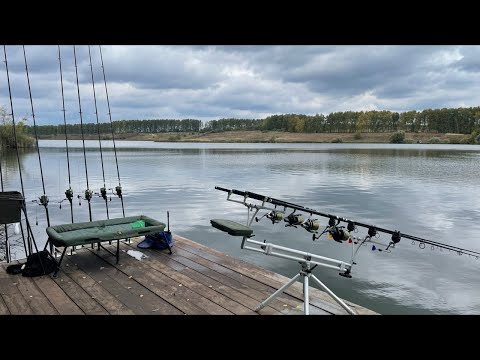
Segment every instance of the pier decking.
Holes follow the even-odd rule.
[[[286,277],[245,262],[174,234],[174,246],[172,255],[155,250],[140,250],[149,257],[139,261],[125,253],[129,250],[138,250],[135,239],[131,244],[121,243],[120,263],[116,266],[114,257],[102,250],[98,251],[89,247],[81,248],[73,256],[66,256],[58,277],[44,276],[31,278],[5,273],[6,264],[0,265],[0,314],[119,314],[180,315],[184,314],[227,315],[237,314],[256,315],[303,314],[303,286],[299,281],[258,313],[254,312],[256,306],[289,280]],[[348,314],[324,292],[310,287],[310,314],[341,315]],[[347,301],[357,314],[377,314],[372,311]]]

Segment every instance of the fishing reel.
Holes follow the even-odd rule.
[[[48,197],[45,195],[41,195],[38,200],[32,200],[32,202],[37,203],[37,204],[45,207],[46,208],[47,208],[49,201]],[[35,209],[36,224],[38,227],[38,219],[37,212]]]
[[[392,235],[391,240],[392,240],[389,244],[386,249],[386,251],[388,251],[390,247],[395,248],[395,246],[401,239],[401,235],[400,231],[395,231]]]
[[[336,225],[334,226],[333,226],[328,229],[329,237],[330,238],[331,238],[335,241],[341,243],[350,239],[350,233],[344,226],[340,226]]]
[[[316,221],[319,219],[307,219],[301,224],[300,224],[303,228],[309,232],[314,234],[317,233],[317,232],[319,228],[319,223]]]
[[[288,223],[284,226],[287,227],[293,227],[297,228],[297,225],[301,225],[304,221],[304,219],[302,215],[300,214],[294,215],[295,211],[290,214],[283,220]]]
[[[65,193],[66,198],[60,201],[59,204],[60,204],[59,207],[61,210],[62,206],[63,205],[61,205],[63,201],[68,200],[72,205],[73,197],[73,190],[70,188],[66,190]]]
[[[49,202],[49,198],[45,195],[41,195],[38,200],[33,200],[31,201],[36,203],[42,206],[47,207]]]
[[[77,195],[77,197],[79,200],[79,206],[81,206],[81,199],[84,199],[85,200],[89,202],[91,201],[93,195],[93,191],[89,189],[86,189],[84,193],[84,197],[82,198],[82,196],[81,195]]]
[[[98,196],[103,198],[106,202],[107,200],[111,201],[111,196],[109,199],[107,196],[107,189],[105,187],[101,187],[100,189],[100,193],[95,193],[95,195],[99,195]]]
[[[114,193],[113,188],[110,188],[107,190],[111,190],[113,195],[115,195],[119,197],[120,198],[122,198],[123,194],[122,196],[122,188],[121,186],[117,186],[115,187],[115,191]]]
[[[258,222],[264,217],[265,217],[271,221],[273,225],[274,224],[279,223],[282,219],[283,221],[283,214],[280,212],[273,210],[269,212],[260,217],[261,218],[256,217],[254,221]]]

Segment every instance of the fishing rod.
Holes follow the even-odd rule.
[[[115,188],[116,195],[120,198],[121,202],[123,217],[125,217],[124,202],[123,200],[122,189],[119,170],[117,153],[114,133],[113,124],[110,105],[109,100],[108,91],[105,72],[103,59],[102,50],[101,46],[99,45],[100,56],[101,60],[101,64],[104,82],[105,87],[105,91],[108,109],[108,114],[109,118],[113,144],[115,158],[117,174],[118,178],[118,184]],[[113,188],[108,190],[112,190],[113,194]]]
[[[100,152],[101,163],[103,182],[103,186],[100,190],[100,196],[104,199],[106,208],[107,219],[109,219],[109,213],[108,202],[107,191],[105,181],[105,175],[103,157],[102,145],[100,133],[100,128],[98,115],[98,111],[96,97],[94,77],[93,70],[91,52],[89,44],[88,48],[89,58],[91,73],[92,84],[95,109],[96,120]]]
[[[86,182],[87,188],[84,193],[84,198],[88,203],[89,215],[89,219],[91,223],[92,220],[92,215],[91,202],[93,191],[89,189],[88,171],[86,153],[85,145],[85,141],[83,127],[83,118],[82,114],[81,103],[79,83],[78,70],[76,52],[76,47],[74,44],[73,48],[74,54],[74,58],[76,77],[77,89],[79,109],[81,129],[83,148],[84,159],[86,178]],[[81,198],[82,200],[81,194],[76,197],[80,200],[79,205],[81,205]]]
[[[61,52],[60,45],[58,45],[58,55],[60,75],[60,79],[62,99],[62,108],[64,124],[65,139],[66,151],[67,164],[68,178],[69,188],[65,192],[66,198],[60,201],[60,210],[62,202],[66,200],[69,201],[70,205],[71,222],[74,223],[73,206],[73,198],[74,194],[71,185],[71,176],[69,156],[68,138],[67,131],[66,113],[65,104],[64,93],[63,76],[61,56]]]
[[[25,201],[25,195],[22,172],[20,160],[19,149],[16,130],[16,124],[14,114],[12,95],[11,88],[8,65],[7,56],[6,46],[4,44],[4,61],[5,63],[7,80],[9,96],[11,113],[13,126],[13,130],[16,152],[19,171],[20,182],[23,200],[22,201],[22,207],[25,215],[25,219],[27,227],[27,237],[28,253],[27,250],[27,246],[25,246],[25,236],[22,222],[20,220],[20,227],[24,244],[26,255],[31,255],[33,252],[32,242],[35,248],[38,253],[37,245],[35,241],[34,236],[29,223]]]
[[[300,225],[310,232],[314,231],[313,238],[316,239],[315,234],[318,229],[318,224],[313,221],[307,223],[301,215],[295,215],[295,211],[301,211],[311,215],[318,215],[324,217],[329,218],[329,226],[323,231],[329,233],[335,241],[340,242],[350,240],[359,244],[370,242],[374,244],[384,245],[373,240],[381,233],[391,234],[391,241],[386,249],[387,251],[395,246],[403,237],[420,243],[421,249],[425,248],[425,244],[440,248],[456,252],[460,255],[465,254],[479,259],[480,252],[466,249],[403,233],[376,226],[371,224],[350,220],[346,218],[318,211],[314,209],[251,192],[219,187],[215,187],[216,190],[227,192],[228,194],[227,200],[238,202],[251,207],[259,209],[258,205],[246,204],[248,198],[263,202],[260,208],[266,209],[263,204],[268,203],[285,210],[270,209],[273,211],[280,212],[285,212],[287,208],[295,210],[283,221],[287,222],[287,226],[295,227]],[[368,236],[363,240],[355,237],[351,237],[349,233],[357,230],[357,227],[362,227],[368,229]],[[244,201],[230,199],[231,194],[238,195],[244,197]],[[347,228],[338,225],[341,221],[347,223]]]
[[[339,271],[339,275],[346,278],[352,278],[351,272],[354,265],[356,265],[355,258],[360,248],[369,243],[372,244],[372,250],[390,252],[403,237],[418,241],[425,247],[425,244],[431,244],[432,248],[437,247],[455,251],[459,254],[466,254],[478,258],[480,253],[473,251],[429,240],[368,224],[321,212],[314,209],[251,192],[225,188],[215,186],[216,190],[227,192],[227,200],[247,206],[247,214],[246,225],[229,220],[219,219],[210,220],[212,226],[233,236],[242,237],[241,248],[263,254],[293,261],[300,264],[301,268],[297,274],[256,307],[254,311],[259,311],[294,284],[299,279],[303,279],[304,311],[305,316],[309,314],[309,282],[313,281],[342,307],[348,314],[356,315],[355,311],[345,302],[336,295],[311,272],[318,266]],[[258,221],[265,217],[275,224],[279,224],[283,218],[286,227],[303,228],[311,234],[314,241],[327,232],[328,237],[339,243],[348,242],[351,246],[351,257],[349,262],[278,245],[270,242],[253,240],[254,235],[251,227],[253,220]],[[317,219],[312,219],[313,214],[329,218],[328,224],[322,232],[317,236],[320,226]],[[391,240],[388,246],[375,240],[380,231],[392,235]],[[362,239],[351,234],[357,231],[357,227],[363,227],[368,229],[368,234]],[[269,211],[259,218],[255,216],[262,210]],[[231,195],[237,195],[243,198],[242,200],[232,199]],[[307,219],[297,210],[310,215]],[[284,217],[288,209],[293,209],[291,213]],[[257,201],[261,203],[247,202],[249,199]],[[341,226],[340,222],[346,222],[347,226]],[[380,246],[385,246],[384,250]]]
[[[50,227],[50,220],[48,207],[49,199],[46,194],[45,183],[43,174],[43,170],[40,151],[38,140],[38,136],[35,116],[31,88],[27,60],[25,47],[26,46],[22,45],[25,65],[25,69],[28,87],[29,93],[30,102],[34,127],[34,132],[40,171],[42,187],[43,189],[43,195],[37,200],[32,200],[39,205],[43,206],[46,214],[47,226]],[[51,244],[50,248],[51,254],[53,251],[53,244]],[[38,226],[38,219],[37,224]]]

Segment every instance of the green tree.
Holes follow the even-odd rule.
[[[17,122],[15,128],[15,132],[14,133],[13,124],[13,119],[3,106],[0,106],[0,147],[7,148],[15,148],[15,146],[22,147],[32,147],[34,144],[34,139],[26,134],[24,124],[27,120],[27,118],[23,118],[22,120]],[[16,132],[16,139],[15,137],[15,133]]]

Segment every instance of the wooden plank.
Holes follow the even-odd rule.
[[[215,288],[218,292],[223,291],[225,295],[253,310],[263,300],[267,298],[267,296],[241,283],[204,266],[194,262],[177,254],[178,247],[172,255],[154,250],[146,249],[142,250],[151,257],[155,258],[163,264],[173,268],[177,268],[179,263],[185,264],[181,266],[183,272],[191,270],[195,273],[189,272],[189,276],[204,284],[214,286],[210,283],[215,282],[219,286]],[[260,314],[278,314],[285,309],[285,304],[279,300],[275,300],[272,305],[270,305],[260,311]]]
[[[230,298],[240,303],[253,310],[259,302],[259,300],[247,295],[253,290],[227,277],[222,276],[214,271],[180,256],[176,254],[176,250],[173,255],[166,254],[153,250],[144,249],[144,252],[150,256],[154,257],[163,264],[173,268],[177,268],[179,264],[186,264],[186,266],[180,265],[183,273],[191,270],[202,276],[199,277],[190,272],[188,276],[192,275],[198,281],[209,286],[214,281],[219,284],[216,290],[219,291],[220,289],[231,293]],[[264,314],[280,314],[280,310],[285,309],[281,305],[278,311],[271,307],[269,305],[259,313]],[[261,294],[258,298],[262,298]]]
[[[38,277],[33,278],[38,287],[49,300],[56,309],[61,315],[83,315],[84,311],[71,299],[73,299],[81,304],[81,299],[77,298],[76,293],[71,294],[73,298],[69,297],[68,292],[64,291],[64,287],[60,287],[49,275]],[[65,275],[60,273],[61,274],[57,280],[59,282],[66,277]]]
[[[75,256],[74,260],[78,267],[104,286],[109,292],[113,294],[136,314],[173,314],[178,315],[183,314],[182,312],[146,288],[116,269],[111,265],[88,252],[83,252]]]
[[[74,264],[74,256],[71,256],[64,259],[62,270],[76,283],[93,299],[101,305],[109,314],[118,315],[131,315],[135,313],[126,307],[126,306],[100,284]],[[77,250],[77,255],[80,251],[82,250]]]
[[[19,276],[17,279],[17,286],[20,291],[29,305],[32,309],[35,314],[44,315],[55,315],[59,313],[44,294],[39,290],[37,285],[33,279],[27,277]]]
[[[186,243],[180,243],[180,247],[201,257],[214,261],[222,262],[223,266],[234,270],[247,277],[250,277],[264,284],[272,286],[276,289],[280,287],[290,279],[280,275],[269,271],[256,266],[228,256],[213,249],[204,247],[209,250],[202,249],[203,245],[197,244],[187,239]],[[344,310],[327,295],[319,291],[327,297],[329,301],[325,301],[311,294],[317,289],[310,287],[310,304],[336,315],[343,315],[348,313]],[[303,302],[303,283],[297,282],[284,292],[294,297]],[[194,246],[193,244],[200,246],[200,249]]]
[[[193,279],[209,287],[211,286],[212,288],[228,297],[233,300],[242,304],[253,312],[253,314],[268,315],[278,315],[281,313],[270,306],[268,306],[259,311],[258,313],[254,311],[256,307],[260,302],[244,294],[229,286],[217,281],[212,278],[205,275],[190,268],[186,268],[181,272]]]
[[[209,313],[193,302],[188,300],[181,288],[176,285],[174,286],[165,282],[165,277],[151,271],[145,271],[145,267],[139,266],[138,261],[123,253],[122,255],[120,264],[110,264],[120,271],[150,290],[174,306],[185,314],[194,314],[205,315]],[[112,261],[111,256],[103,251],[98,253],[94,250],[88,250],[98,256],[105,259],[108,262],[107,258]]]
[[[160,255],[166,258],[162,260],[169,264],[173,261],[177,261],[187,266],[187,269],[191,269],[220,283],[224,286],[231,288],[237,292],[249,297],[256,304],[251,308],[254,309],[262,301],[268,297],[266,295],[256,290],[251,288],[244,284],[223,274],[211,269],[188,258],[186,258],[177,254],[178,247],[173,255]],[[284,310],[286,304],[281,296],[268,305],[277,312]]]
[[[5,268],[0,269],[0,294],[3,298],[5,304],[12,315],[30,315],[35,314],[27,302],[18,288],[18,276],[22,276],[19,274],[15,275],[11,275],[6,272]]]
[[[109,315],[108,311],[100,304],[79,285],[64,272],[62,269],[59,273],[57,278],[52,280],[62,289],[69,298],[73,299],[76,305],[80,308],[82,312],[88,315]],[[63,262],[61,267],[64,267]]]
[[[256,274],[278,282],[279,286],[289,280],[285,276],[272,272],[252,264],[247,263],[242,260],[231,257],[216,250],[194,242],[190,240],[176,235],[180,241],[181,246],[185,245],[185,246],[199,250],[206,256],[213,255],[215,259],[221,258],[230,266],[245,274],[243,271],[247,270],[249,274],[256,275]],[[335,307],[343,314],[347,312],[342,308],[326,293],[318,289],[311,287],[310,293],[313,298],[310,302],[315,301],[315,298]],[[351,307],[358,313],[372,315],[377,313],[371,310],[358,305],[343,299]],[[298,283],[291,287],[293,293],[296,293],[296,296],[303,294],[302,284]]]
[[[173,280],[192,290],[193,291],[219,305],[231,313],[236,314],[243,314],[256,315],[256,313],[239,303],[229,298],[209,287],[173,269],[159,261],[157,252],[151,250],[147,251],[143,251],[148,257],[142,261],[146,264]],[[121,244],[121,249],[131,249],[129,245]]]
[[[10,312],[1,294],[1,289],[0,292],[0,315],[9,315],[10,313]],[[1,269],[0,269],[1,272],[3,270]]]
[[[193,302],[196,306],[205,310],[208,314],[217,315],[231,315],[232,313],[209,299],[198,294],[182,284],[166,276],[160,272],[150,267],[143,262],[135,259],[122,251],[125,259],[122,263],[127,259],[132,265],[132,261],[138,269],[147,274],[152,274],[157,278],[161,277],[162,281],[176,290],[174,294],[176,296],[181,296],[187,299],[188,302]]]
[[[173,255],[162,254],[161,255],[177,261],[219,281],[226,284],[251,297],[259,303],[265,299],[276,290],[270,287],[235,272],[218,264],[205,259],[189,252],[187,252],[177,246]],[[286,307],[295,308],[299,308],[303,307],[303,302],[286,294],[282,294],[274,299],[269,305],[279,311],[283,311]],[[331,312],[323,311],[320,307],[319,311],[325,314],[329,314],[337,310],[326,308]],[[180,254],[184,255],[184,257],[176,258]],[[247,282],[250,286],[246,285]],[[313,307],[315,304],[311,304]]]
[[[289,280],[287,277],[268,271],[257,266],[229,256],[218,251],[179,236],[177,247],[184,249],[208,260],[220,263],[224,266],[246,276],[268,285],[278,288]],[[343,315],[348,313],[344,309],[339,306],[332,298],[325,293],[310,286],[310,305],[314,305],[327,311],[333,314]],[[296,282],[285,292],[294,297],[303,301],[303,284]],[[353,303],[352,307],[357,308],[362,308]]]
[[[265,300],[277,290],[270,287],[263,287],[258,287],[250,282],[250,287],[245,284],[245,279],[252,280],[227,268],[220,269],[217,263],[213,265],[216,270],[211,269],[212,265],[207,262],[203,262],[197,257],[192,260],[192,254],[184,253],[187,256],[174,259],[188,265],[198,270],[203,266],[208,270],[204,272],[213,278],[221,278],[221,281],[250,296],[256,300],[257,304]],[[269,305],[269,306],[283,312],[287,307],[293,309],[303,308],[303,301],[284,293],[276,297]],[[320,314],[330,315],[337,310],[328,308],[325,310],[310,302],[311,307],[317,307],[317,313]],[[205,264],[201,266],[199,263]]]

